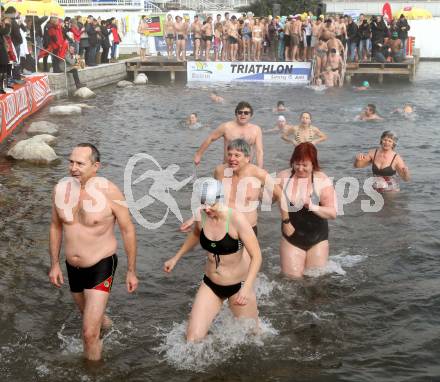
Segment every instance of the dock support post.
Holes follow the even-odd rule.
[[[170,74],[170,80],[173,84],[175,81],[175,71],[171,71]]]
[[[379,84],[383,84],[383,75],[381,72],[378,76],[378,80]]]

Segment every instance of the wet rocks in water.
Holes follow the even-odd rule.
[[[137,85],[146,85],[148,83],[148,79],[146,75],[147,74],[141,73],[139,74],[138,74],[134,81],[134,84]]]
[[[50,107],[49,112],[52,115],[70,115],[81,114],[82,110],[81,106],[75,105],[62,105],[58,106],[54,106]]]
[[[43,134],[41,135],[37,135],[31,138],[24,140],[20,141],[15,145],[8,151],[7,155],[12,157],[17,160],[23,160],[35,163],[50,163],[58,158],[55,152],[49,144],[54,142],[56,139],[53,135]]]
[[[87,99],[96,97],[96,95],[93,91],[86,87],[82,87],[78,89],[77,89],[74,94],[74,97],[78,98]]]
[[[37,122],[32,122],[28,130],[27,131],[28,134],[56,134],[58,131],[58,126],[54,123],[46,121],[35,121]]]
[[[121,81],[119,81],[116,86],[122,88],[128,87],[132,87],[133,85],[133,83],[129,81],[123,80]]]

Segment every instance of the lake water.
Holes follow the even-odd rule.
[[[364,93],[355,93],[351,88],[335,89],[324,92],[280,86],[242,85],[215,88],[226,99],[223,105],[212,104],[207,96],[212,89],[162,85],[121,89],[111,86],[97,90],[97,99],[86,102],[96,108],[84,110],[81,117],[50,117],[61,127],[55,149],[62,159],[51,166],[36,166],[0,158],[0,262],[0,373],[2,381],[374,381],[427,381],[440,379],[440,347],[438,318],[440,314],[439,219],[438,186],[440,139],[438,127],[440,63],[421,63],[415,83],[397,82],[376,85]],[[67,175],[68,155],[75,144],[84,141],[94,142],[101,150],[103,166],[100,174],[124,188],[124,168],[132,155],[143,152],[152,156],[163,169],[173,163],[181,166],[175,177],[181,180],[193,175],[192,154],[210,131],[221,122],[232,119],[235,106],[241,99],[250,102],[255,110],[253,121],[266,129],[274,126],[277,117],[270,111],[279,99],[291,110],[285,114],[290,123],[296,122],[300,111],[307,110],[313,114],[313,123],[329,135],[329,140],[319,145],[319,158],[324,171],[336,180],[351,176],[362,184],[371,173],[370,169],[356,170],[352,165],[355,153],[377,147],[382,131],[392,129],[399,134],[398,150],[412,173],[411,183],[401,183],[401,192],[393,198],[387,198],[383,209],[375,213],[362,211],[361,202],[371,200],[362,190],[354,202],[344,206],[343,214],[330,223],[331,262],[324,273],[293,281],[280,276],[278,248],[280,235],[278,211],[259,213],[259,239],[263,254],[263,265],[256,285],[262,328],[260,336],[248,335],[246,324],[234,321],[227,307],[223,309],[206,340],[189,346],[184,339],[185,327],[193,298],[202,277],[204,256],[200,248],[189,254],[179,263],[172,275],[164,275],[161,264],[177,251],[185,236],[178,232],[179,221],[171,212],[159,230],[148,230],[137,224],[139,290],[130,296],[125,289],[126,259],[120,244],[120,263],[107,309],[115,324],[104,340],[104,364],[92,367],[82,360],[81,320],[73,304],[67,284],[59,291],[48,283],[48,232],[50,221],[50,193],[57,181]],[[286,168],[293,149],[276,134],[264,136],[265,166],[270,173]],[[197,176],[208,176],[221,160],[223,145],[219,141],[210,147],[197,171]],[[376,124],[353,121],[367,103],[375,103],[385,120]],[[185,218],[190,216],[191,182],[179,191],[170,190]],[[148,221],[157,222],[166,214],[166,206],[157,201],[141,212]],[[193,132],[180,127],[180,122],[191,112],[197,112],[206,128]],[[390,112],[408,101],[414,102],[417,114],[415,120],[407,120]],[[136,199],[146,194],[149,186],[147,181],[133,187]],[[145,160],[138,163],[135,174],[158,167]],[[43,110],[27,122],[49,119],[48,110]]]

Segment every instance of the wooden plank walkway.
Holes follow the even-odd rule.
[[[135,78],[140,73],[146,73],[147,75],[151,72],[166,72],[170,73],[170,79],[173,83],[175,80],[175,72],[186,72],[186,62],[178,61],[174,58],[169,59],[165,56],[148,56],[145,61],[141,61],[138,58],[126,61],[127,72],[132,72]]]
[[[347,63],[345,76],[345,80],[350,83],[352,77],[358,75],[370,75],[377,76],[379,83],[382,83],[384,76],[402,76],[407,77],[409,81],[413,81],[415,77],[417,62],[418,64],[418,56],[405,59],[402,63],[389,63],[369,62]]]

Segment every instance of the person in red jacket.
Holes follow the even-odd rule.
[[[53,73],[58,73],[62,72],[59,65],[60,63],[60,59],[64,59],[66,52],[67,52],[68,44],[63,35],[62,26],[57,17],[51,17],[49,21],[48,34],[49,40],[47,48],[47,52],[54,53],[51,56],[53,68]],[[48,53],[44,51],[41,51],[39,57],[40,58],[46,56]]]
[[[74,55],[75,54],[79,54],[79,45],[81,38],[81,31],[79,27],[78,26],[77,21],[76,19],[72,19],[71,22],[70,32],[72,33],[74,42],[73,45],[75,49]]]
[[[121,38],[118,32],[117,24],[117,20],[113,17],[112,19],[111,17],[111,23],[110,27],[112,36],[113,38],[113,42],[111,48],[111,61],[115,62],[116,58],[116,51],[117,47],[121,41]]]

